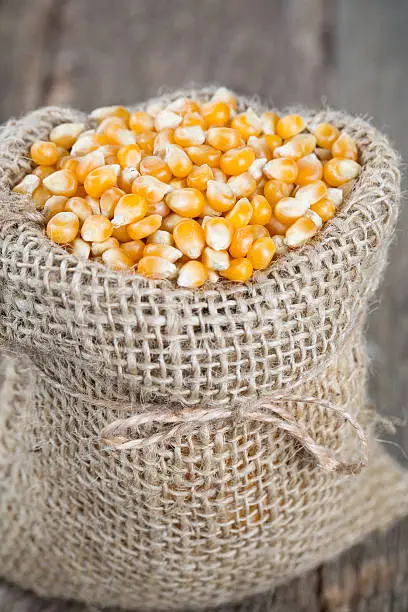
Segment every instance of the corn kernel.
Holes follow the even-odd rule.
[[[55,166],[38,166],[32,171],[32,175],[34,175],[38,177],[42,180],[57,170]],[[25,175],[28,176],[32,176],[30,175]]]
[[[301,217],[297,220],[287,229],[285,237],[285,244],[290,247],[296,248],[301,246],[311,238],[316,235],[318,229],[312,219],[307,217]]]
[[[304,130],[305,126],[305,122],[302,117],[296,114],[291,114],[293,115],[288,115],[279,119],[276,125],[276,134],[282,138],[287,139],[292,138]]]
[[[170,261],[173,263],[182,257],[183,253],[178,249],[172,246],[168,245],[149,243],[144,246],[143,256],[156,256],[161,257]]]
[[[231,210],[227,213],[225,217],[229,222],[234,229],[237,229],[248,225],[254,213],[253,205],[249,202],[248,198],[240,198]]]
[[[338,187],[352,179],[357,177],[361,170],[361,166],[356,162],[350,159],[337,158],[335,157],[325,164],[323,172],[324,179],[329,186],[334,187]]]
[[[84,183],[85,190],[91,197],[96,198],[101,196],[103,192],[115,186],[117,182],[117,178],[120,167],[118,167],[112,165],[108,166],[104,166],[96,168],[87,174]]]
[[[190,112],[185,114],[182,120],[181,126],[186,127],[194,126],[198,126],[202,128],[204,131],[206,128],[206,124],[204,119],[200,113],[198,112]]]
[[[318,181],[322,178],[323,174],[323,166],[321,162],[314,153],[308,155],[303,157],[297,161],[297,165],[298,171],[297,176],[295,181],[297,185],[304,186],[312,182]]]
[[[129,111],[125,107],[117,105],[110,106],[100,107],[94,110],[90,114],[90,118],[94,119],[98,122],[100,122],[104,119],[111,117],[118,117],[123,119],[128,122],[129,118]]]
[[[159,229],[147,238],[147,244],[157,244],[173,246],[174,244],[174,239],[171,233],[167,231]],[[182,217],[179,218],[182,220]]]
[[[311,134],[299,134],[286,142],[282,145],[274,149],[274,153],[275,157],[281,157],[297,159],[311,154],[314,150],[316,146],[316,138]]]
[[[343,200],[343,193],[341,189],[337,188],[330,188],[330,186],[327,190],[327,197],[332,201],[336,208],[336,209],[342,204]]]
[[[65,207],[68,200],[65,196],[52,196],[47,199],[42,212],[47,222],[54,216],[59,213],[65,211]]]
[[[119,188],[125,192],[131,193],[132,187],[133,183],[136,178],[140,177],[140,173],[135,166],[128,166],[121,169],[117,178],[117,183]]]
[[[217,168],[220,164],[221,152],[213,147],[204,144],[202,145],[197,145],[185,148],[187,153],[192,162],[196,165],[201,165],[206,164],[212,168]]]
[[[74,144],[71,149],[71,155],[75,157],[80,157],[84,155],[88,154],[97,149],[103,145],[108,144],[108,140],[104,135],[100,134],[87,134],[83,133],[80,137]]]
[[[204,144],[206,137],[204,131],[200,126],[182,126],[174,129],[174,137],[175,143],[183,147],[185,147]]]
[[[167,204],[163,201],[158,202],[154,203],[149,203],[147,206],[147,214],[158,214],[162,217],[165,217],[170,214],[170,209]]]
[[[263,133],[272,135],[276,134],[276,126],[279,120],[279,116],[274,112],[268,111],[261,114],[261,124]]]
[[[214,100],[207,103],[201,104],[201,114],[205,121],[207,127],[212,127],[214,126],[221,127],[226,125],[230,118],[230,108],[225,102],[221,101]]]
[[[346,133],[342,133],[333,144],[332,149],[332,153],[333,157],[343,158],[350,159],[357,162],[358,156],[358,152],[356,144],[352,138]]]
[[[84,198],[91,208],[94,215],[98,215],[101,214],[100,204],[98,199],[92,198],[88,195],[84,195],[86,196],[75,196],[78,197],[84,197]]]
[[[204,198],[202,192],[193,188],[187,188],[183,189],[175,189],[166,195],[166,203],[173,212],[185,217],[195,217],[200,216],[204,205]]]
[[[283,142],[281,137],[277,135],[274,135],[266,134],[264,138],[272,154],[273,154],[276,148],[282,145],[282,141]]]
[[[231,243],[234,231],[233,227],[226,218],[210,217],[205,224],[204,231],[206,242],[208,246],[217,251],[223,251],[228,249]]]
[[[264,173],[268,178],[273,179],[280,180],[289,183],[293,183],[297,176],[298,170],[296,162],[292,159],[288,158],[279,158],[268,161],[265,165],[264,168]]]
[[[132,192],[142,197],[148,204],[160,202],[172,189],[169,185],[152,176],[144,175],[135,179],[132,183]]]
[[[36,164],[41,165],[51,166],[57,163],[58,159],[58,151],[57,146],[52,142],[38,140],[32,144],[30,151],[31,158]]]
[[[236,111],[237,107],[237,99],[235,95],[231,91],[224,87],[221,87],[217,89],[212,98],[212,101],[221,101],[226,103],[229,107],[231,111]]]
[[[102,254],[102,260],[105,265],[114,270],[120,271],[124,271],[128,270],[133,267],[133,262],[131,258],[124,252],[122,248],[116,248],[118,247],[105,250]]]
[[[159,229],[161,225],[162,219],[160,215],[149,215],[138,221],[130,224],[127,226],[127,230],[130,237],[134,240],[145,238]]]
[[[191,259],[198,259],[203,251],[205,244],[205,236],[204,231],[200,224],[196,221],[192,219],[184,219],[176,224],[173,230],[173,235],[177,248],[185,255]]]
[[[247,145],[252,148],[255,154],[256,158],[263,158],[268,162],[272,157],[272,152],[268,144],[265,136],[258,137],[254,136],[250,136],[247,141]]]
[[[105,216],[109,219],[113,219],[115,208],[121,197],[126,194],[123,190],[117,187],[112,187],[104,192],[100,198],[99,205],[100,211],[96,214],[101,214]]]
[[[319,231],[322,227],[323,223],[323,221],[319,214],[318,214],[313,210],[311,208],[306,211],[304,217],[309,218],[313,221]]]
[[[62,147],[66,149],[70,149],[75,142],[83,131],[85,127],[83,123],[64,123],[56,126],[51,130],[50,135],[50,140],[58,147]]]
[[[235,205],[236,198],[230,186],[224,183],[212,180],[207,182],[207,189],[206,194],[209,205],[216,211],[221,212],[225,212],[231,209]]]
[[[182,221],[186,220],[186,218],[179,215],[175,213],[170,213],[169,215],[165,217],[162,221],[162,225],[161,229],[165,231],[172,232],[176,226],[176,225]]]
[[[272,180],[274,179],[268,181],[265,185],[264,190],[264,195],[272,207],[281,199],[284,197],[289,197],[293,190],[293,184],[289,183],[279,180]]]
[[[85,241],[90,242],[101,242],[108,239],[112,235],[113,227],[109,219],[108,219],[102,215],[93,215],[86,218],[82,226],[81,231],[81,236]]]
[[[323,181],[319,180],[298,189],[295,195],[295,198],[305,203],[308,207],[327,195],[327,186]]]
[[[113,227],[119,227],[140,221],[147,214],[147,203],[141,196],[134,194],[125,194],[120,198],[115,207],[114,212],[114,216],[111,222],[112,222]],[[160,221],[161,223],[161,216]]]
[[[288,226],[284,224],[279,221],[278,220],[273,213],[272,213],[270,221],[266,224],[266,227],[271,235],[279,235],[284,236],[286,232]]]
[[[253,272],[253,267],[251,263],[248,259],[244,258],[238,258],[230,260],[230,265],[228,269],[220,272],[222,276],[232,281],[244,282],[248,280],[251,276]]]
[[[67,155],[59,160],[57,163],[57,169],[61,169],[70,170],[75,176],[76,172],[76,168],[78,164],[78,159],[74,158],[69,155]]]
[[[229,179],[227,184],[237,198],[248,197],[252,196],[256,189],[257,185],[256,181],[253,177],[249,172],[245,172],[237,176],[233,176]]]
[[[121,245],[128,242],[132,240],[128,233],[127,228],[126,226],[122,226],[117,228],[113,228],[112,235],[112,237],[116,238]]]
[[[180,268],[177,280],[177,284],[181,287],[190,288],[198,288],[202,286],[207,279],[208,275],[207,269],[205,267],[201,262],[197,261],[189,261]]]
[[[315,154],[320,161],[327,161],[331,159],[333,157],[331,152],[330,149],[326,149],[318,147],[316,147],[315,152]]]
[[[240,147],[243,143],[242,137],[238,131],[234,129],[226,127],[213,127],[208,130],[207,135],[207,143],[211,146],[224,152],[230,149]]]
[[[220,160],[220,168],[225,174],[234,176],[246,172],[255,160],[255,152],[249,147],[244,147],[239,149],[235,148],[230,150],[223,154]]]
[[[175,177],[182,178],[186,177],[193,169],[193,164],[190,158],[187,154],[182,148],[177,145],[169,145],[166,149],[165,160],[172,173]]]
[[[336,208],[334,204],[328,197],[325,197],[320,200],[312,205],[311,205],[310,209],[319,215],[324,222],[326,222],[332,218],[333,218],[336,212]]]
[[[41,179],[37,176],[33,174],[28,174],[23,177],[23,179],[13,188],[13,192],[24,195],[33,195],[34,191],[41,185]]]
[[[154,147],[153,152],[155,156],[164,156],[169,145],[175,144],[174,135],[174,129],[165,129],[156,135],[154,142]]]
[[[138,145],[134,144],[130,144],[120,148],[117,153],[117,159],[122,168],[129,166],[133,166],[138,168],[142,158],[141,150]]]
[[[309,206],[308,203],[299,199],[291,197],[283,198],[276,204],[274,210],[274,215],[277,220],[281,223],[286,226],[290,225],[299,218],[303,216]]]
[[[169,181],[169,185],[170,185],[172,189],[185,189],[187,186],[187,182],[186,178],[173,178]]]
[[[155,118],[155,128],[157,132],[159,132],[165,129],[173,129],[177,128],[180,124],[182,120],[181,116],[171,111],[164,109],[158,113],[158,114]]]
[[[154,130],[154,120],[152,116],[146,112],[142,111],[136,111],[130,115],[129,120],[129,126],[131,130],[138,134],[145,132],[150,132]]]
[[[125,243],[121,245],[121,248],[125,254],[129,257],[133,264],[138,263],[143,256],[145,247],[145,243],[139,239],[137,240],[132,240]]]
[[[215,181],[226,183],[227,181],[227,177],[225,173],[219,168],[213,167],[212,170],[213,176]]]
[[[286,246],[284,240],[283,235],[275,234],[277,235],[272,235],[272,240],[274,241],[276,252],[276,254],[281,254],[286,251]],[[285,230],[286,232],[286,227]]]
[[[183,115],[189,112],[199,112],[199,107],[198,103],[193,100],[184,97],[180,97],[172,102],[167,106],[167,110],[175,112]]]
[[[339,136],[339,131],[334,125],[327,123],[321,123],[316,126],[314,133],[318,146],[327,149],[331,149],[334,143]]]
[[[84,260],[88,260],[90,255],[91,248],[90,244],[81,239],[81,238],[76,237],[72,243],[72,254],[79,259]]]
[[[78,218],[82,224],[88,217],[92,216],[93,212],[91,207],[87,201],[83,198],[74,196],[68,199],[65,206],[65,211],[74,213]]]
[[[203,251],[201,259],[202,262],[205,267],[214,270],[220,271],[228,269],[230,262],[229,253],[225,250],[216,250],[208,246],[206,246]]]
[[[136,139],[136,143],[143,152],[147,155],[153,155],[159,153],[155,149],[155,142],[158,135],[153,131],[148,131],[150,132],[145,132],[138,134]]]
[[[105,165],[105,159],[103,154],[101,150],[96,150],[77,159],[77,164],[75,169],[75,173],[78,180],[82,183],[84,183],[87,175],[93,170],[97,168]]]
[[[93,242],[91,246],[91,252],[93,256],[101,256],[106,250],[120,247],[119,246],[119,241],[112,236],[104,241],[100,242]]]
[[[262,124],[261,120],[251,108],[243,113],[237,115],[232,119],[231,123],[231,127],[237,130],[246,142],[250,136],[259,136],[262,131]]]
[[[263,175],[263,171],[264,167],[267,162],[267,158],[257,158],[248,169],[249,174],[254,178],[257,182],[264,178]]]
[[[65,244],[70,243],[77,237],[79,229],[79,220],[76,215],[70,212],[61,212],[58,213],[50,219],[47,225],[46,232],[49,239],[58,244]]]
[[[234,232],[229,250],[229,252],[232,258],[244,258],[247,254],[249,250],[255,239],[253,230],[253,226],[249,225],[238,229]]]
[[[166,259],[155,256],[146,256],[139,261],[137,270],[140,275],[159,280],[176,278],[177,274],[177,266]]]
[[[262,225],[266,225],[270,221],[272,214],[272,208],[265,196],[261,195],[255,195],[251,200],[252,211],[252,215],[249,222],[252,224]]]
[[[201,165],[203,166],[194,166],[191,172],[187,177],[187,186],[193,188],[197,189],[204,192],[207,188],[208,181],[213,180],[214,178],[213,170],[206,164]]]
[[[250,262],[255,270],[262,270],[267,268],[270,264],[275,253],[276,249],[274,241],[270,237],[258,238],[254,243],[253,243],[248,252],[247,257]]]
[[[78,182],[75,176],[71,171],[67,170],[59,170],[48,176],[43,180],[43,184],[52,194],[57,195],[63,195],[67,197],[72,197],[76,193]]]

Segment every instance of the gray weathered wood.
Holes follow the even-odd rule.
[[[332,105],[373,116],[377,124],[389,133],[404,156],[408,160],[408,124],[406,120],[408,36],[408,5],[401,0],[255,0],[202,1],[180,0],[0,0],[0,121],[43,104],[71,104],[86,110],[99,105],[120,102],[131,103],[157,93],[158,89],[179,87],[194,81],[201,84],[219,82],[248,94],[255,93],[271,100],[278,106],[299,102],[310,105],[318,105],[324,95]],[[373,536],[338,559],[270,593],[247,602],[247,611],[294,612],[402,612],[408,609],[408,523],[407,519],[387,534]],[[401,415],[406,404],[408,379],[406,338],[408,331],[407,307],[408,295],[404,266],[408,253],[404,233],[408,228],[408,214],[406,210],[401,216],[399,238],[394,247],[383,290],[371,319],[370,334],[373,362],[371,387],[373,398],[383,413]],[[7,612],[85,612],[82,605],[45,601],[3,583],[0,587],[0,610]],[[400,429],[398,441],[408,449],[408,430]]]

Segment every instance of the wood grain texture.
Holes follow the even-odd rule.
[[[408,160],[408,123],[406,119],[408,36],[408,5],[402,0],[256,0],[201,1],[179,0],[0,0],[0,121],[43,104],[70,104],[86,110],[99,105],[119,102],[132,103],[157,93],[159,89],[180,87],[194,81],[200,84],[220,82],[245,94],[255,93],[280,106],[300,102],[307,105],[318,105],[324,96],[330,104],[372,116],[377,125],[389,133],[404,156]],[[406,519],[387,534],[375,535],[334,561],[274,591],[245,603],[245,609],[252,612],[400,612],[408,610],[408,523]],[[408,228],[408,212],[401,214],[399,234],[392,253],[392,264],[387,270],[384,287],[371,317],[370,344],[373,357],[371,391],[374,400],[384,414],[404,415],[408,388],[408,315],[408,290],[404,275],[408,249],[404,235]],[[75,603],[47,602],[4,583],[0,588],[0,612],[85,612],[85,607]],[[408,450],[408,431],[407,427],[399,429],[398,442]],[[238,605],[227,612],[244,611]],[[396,455],[403,461],[403,453],[396,448]]]

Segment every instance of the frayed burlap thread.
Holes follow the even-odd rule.
[[[341,210],[310,245],[285,254],[244,286],[225,282],[195,292],[109,270],[95,262],[77,262],[71,255],[45,238],[42,218],[27,198],[13,194],[10,188],[31,168],[26,152],[34,139],[47,136],[53,124],[87,118],[73,109],[43,108],[3,127],[0,142],[0,342],[7,351],[5,386],[2,391],[0,417],[0,565],[3,576],[40,594],[144,610],[196,609],[236,600],[270,588],[335,555],[373,530],[385,528],[408,510],[408,478],[374,441],[375,411],[367,405],[365,378],[364,321],[368,303],[379,283],[396,220],[399,198],[398,159],[385,138],[364,120],[333,111],[304,112],[309,122],[328,120],[345,129],[359,142],[364,171]],[[318,459],[316,448],[343,465],[360,465],[360,470],[332,470]],[[368,438],[367,467],[360,453]],[[241,98],[240,107],[261,104]],[[205,99],[212,90],[201,90],[196,94]]]

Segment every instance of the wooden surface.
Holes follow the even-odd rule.
[[[256,93],[280,106],[296,102],[317,106],[323,101],[350,111],[367,114],[391,136],[404,158],[408,160],[408,77],[406,65],[408,54],[408,3],[404,0],[203,0],[23,0],[0,0],[0,121],[43,104],[71,104],[86,110],[98,105],[121,102],[131,103],[156,93],[161,87],[172,88],[195,82],[201,84],[219,82],[246,94]],[[248,612],[402,612],[408,610],[408,523],[406,519],[387,534],[373,536],[338,559],[247,605]],[[408,213],[406,209],[402,214],[383,288],[371,315],[369,336],[372,361],[371,387],[373,399],[383,414],[406,417],[408,382],[408,285],[406,277]],[[80,605],[43,601],[14,587],[0,584],[0,612],[81,612],[86,609]],[[388,447],[398,459],[408,467],[408,426],[402,426]]]

